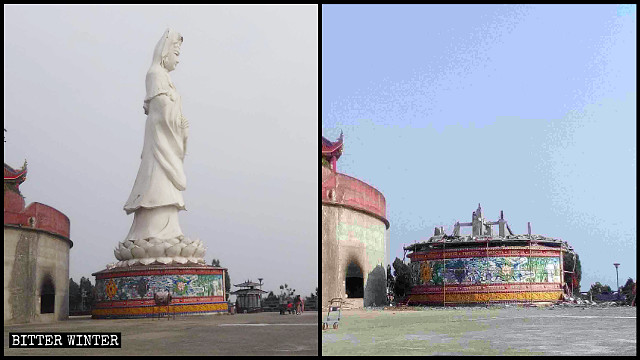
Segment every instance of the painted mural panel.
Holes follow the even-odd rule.
[[[176,296],[183,297],[210,296],[223,296],[223,282],[222,275],[217,274],[213,275],[172,275],[136,276],[98,279],[96,283],[97,300],[102,301],[125,300],[131,300],[147,298],[153,298],[154,292],[170,290]]]
[[[356,221],[362,218],[369,217],[357,214],[347,219],[356,223],[350,223],[342,221],[337,224],[336,234],[338,241],[342,244],[348,244],[350,240],[359,244],[363,244],[369,264],[371,268],[378,264],[384,263],[386,246],[385,240],[386,238],[386,226],[381,222],[372,218],[368,221]]]
[[[459,284],[463,285],[501,283],[560,283],[560,257],[495,257],[481,258],[475,257],[473,258],[463,258],[449,259],[444,262],[440,260],[429,260],[412,263],[414,283],[420,285],[442,285],[446,280],[446,284]]]

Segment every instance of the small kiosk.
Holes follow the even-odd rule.
[[[244,283],[240,284],[234,284],[235,287],[239,287],[240,289],[234,292],[229,293],[235,295],[236,295],[236,309],[237,313],[241,313],[262,312],[261,301],[262,294],[268,293],[255,287],[261,287],[261,284],[248,281]]]

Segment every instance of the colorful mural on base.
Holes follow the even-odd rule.
[[[180,297],[223,296],[223,282],[222,275],[216,274],[200,274],[196,275],[188,274],[177,274],[175,275],[131,276],[100,279],[96,279],[96,285],[97,301],[104,301],[146,299],[153,298],[154,293],[160,291],[171,291],[175,296]]]
[[[559,257],[475,257],[471,258],[457,258],[444,260],[426,260],[411,263],[414,285],[429,285],[458,284],[463,285],[500,283],[504,284],[517,283],[560,283],[561,266]]]

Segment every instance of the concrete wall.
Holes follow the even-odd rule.
[[[35,322],[47,322],[68,319],[69,256],[71,244],[69,239],[43,230],[18,227],[4,224],[4,323],[9,324]],[[50,276],[55,288],[55,302],[54,313],[46,314],[40,314],[40,293],[43,281]]]
[[[377,218],[362,212],[339,206],[323,204],[322,209],[322,295],[323,307],[332,298],[340,297],[346,298],[345,281],[348,263],[355,262],[363,272],[365,289],[364,290],[364,305],[369,306],[373,301],[380,305],[386,296],[384,286],[381,291],[378,282],[386,284],[385,273],[384,269],[382,281],[376,276],[376,282],[369,281],[369,276],[377,266],[386,269],[387,232],[385,224]]]

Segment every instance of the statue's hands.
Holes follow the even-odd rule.
[[[187,118],[182,115],[180,115],[181,119],[180,126],[182,129],[187,129],[189,127],[189,123],[187,119]]]

